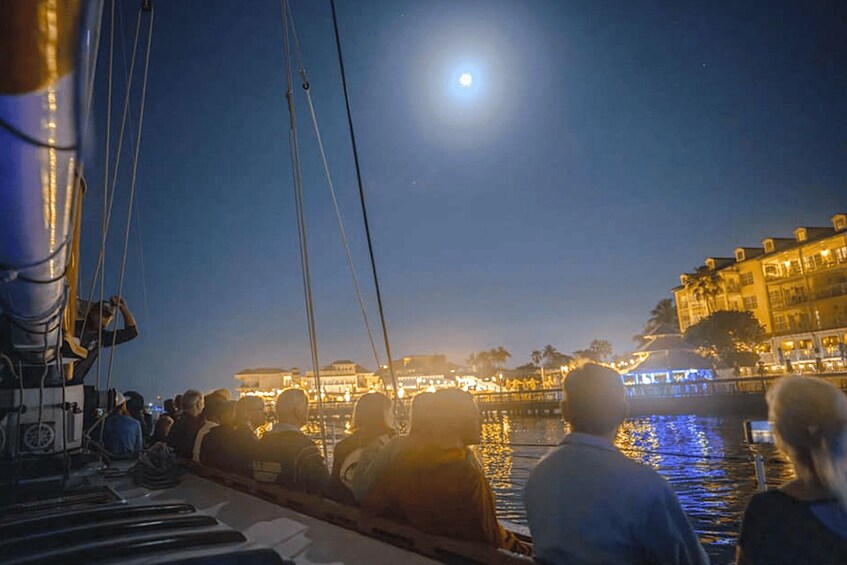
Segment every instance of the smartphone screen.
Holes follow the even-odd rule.
[[[773,444],[774,440],[773,431],[771,422],[764,420],[746,420],[744,423],[745,435],[746,441],[751,444]]]

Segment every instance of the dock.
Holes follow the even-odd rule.
[[[781,375],[711,379],[673,383],[626,385],[626,392],[629,400],[631,416],[691,414],[706,415],[742,415],[752,417],[763,417],[767,416],[766,392]],[[474,397],[483,417],[495,417],[500,414],[549,416],[560,414],[561,388],[517,391],[474,393]],[[326,416],[346,416],[351,414],[354,402],[325,401],[322,406]],[[847,392],[847,373],[813,375],[830,381],[843,391]],[[312,404],[312,414],[317,415],[317,406]],[[404,399],[404,404],[409,407],[411,399]]]

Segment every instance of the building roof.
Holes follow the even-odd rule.
[[[250,368],[239,371],[236,375],[246,375],[267,374],[272,374],[287,373],[292,372],[283,368]]]
[[[682,339],[681,335],[678,333],[674,335],[663,335],[650,338],[647,336],[649,340],[638,348],[637,348],[636,352],[645,353],[649,353],[673,350],[686,349],[688,348]]]
[[[355,365],[354,370],[356,374],[367,373],[372,373],[372,371],[358,364],[351,361],[343,360],[335,361],[331,364],[321,368],[321,372],[333,372],[337,370],[334,369],[334,365],[348,365],[352,364]]]
[[[672,349],[670,350],[653,352],[640,364],[628,371],[629,374],[659,373],[671,371],[698,370],[710,369],[712,366],[711,362],[707,359],[690,350],[682,349]]]
[[[680,331],[676,328],[664,323],[656,327],[652,330],[643,335],[644,338],[648,338],[673,335],[680,335]]]

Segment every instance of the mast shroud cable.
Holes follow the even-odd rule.
[[[396,413],[401,420],[405,420],[405,409],[402,402],[399,403],[398,386],[393,364],[388,333],[380,287],[368,217],[357,146],[351,112],[348,88],[336,12],[335,0],[330,0],[334,32],[345,103],[349,131],[350,135],[358,188],[366,237],[380,320],[382,328],[390,378],[396,400],[394,404]]]
[[[328,462],[328,450],[326,438],[326,428],[324,415],[317,340],[309,262],[306,222],[303,199],[302,180],[300,165],[299,143],[297,134],[295,105],[293,95],[293,79],[288,24],[288,7],[287,0],[281,0],[284,51],[286,67],[286,95],[290,117],[289,134],[289,141],[298,229],[298,236],[300,248],[301,268],[306,305],[307,322],[313,368],[317,393],[317,399],[324,464]]]

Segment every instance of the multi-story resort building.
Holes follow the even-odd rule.
[[[382,380],[373,372],[350,360],[337,360],[330,364],[320,369],[321,388],[326,395],[338,396],[351,395],[378,389]],[[315,392],[314,372],[308,371],[302,385],[311,392]]]
[[[681,332],[717,310],[750,311],[765,329],[768,339],[761,352],[761,360],[769,371],[840,371],[847,368],[847,214],[836,214],[831,219],[832,227],[797,227],[792,238],[765,238],[760,247],[737,247],[733,257],[710,257],[695,272],[681,274],[679,287],[673,288]]]
[[[295,385],[300,385],[301,376],[298,368],[287,369],[279,368],[253,368],[243,370],[235,374],[235,379],[240,382],[236,388],[240,396],[253,395],[262,397],[267,404],[272,404],[280,392]]]

